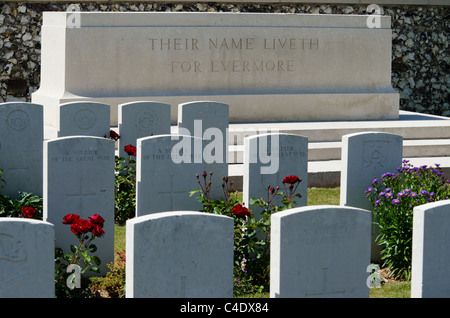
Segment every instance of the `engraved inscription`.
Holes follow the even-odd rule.
[[[29,278],[29,271],[26,251],[21,241],[18,240],[14,237],[8,234],[4,234],[0,233],[0,289],[7,289],[24,282]]]
[[[387,141],[368,141],[364,142],[363,151],[363,161],[362,166],[365,168],[375,169],[384,167],[388,159],[388,153],[387,149],[388,143]]]
[[[294,72],[297,64],[300,62],[299,57],[291,58],[283,58],[285,53],[291,51],[315,51],[320,49],[319,38],[272,37],[270,38],[256,38],[250,37],[234,38],[236,37],[222,38],[216,37],[212,38],[148,38],[150,51],[168,51],[203,52],[210,51],[214,55],[205,55],[212,58],[205,58],[194,55],[187,59],[180,60],[175,58],[170,62],[171,72],[182,73],[200,73],[204,72],[219,73],[227,72],[232,73],[273,72]],[[242,52],[249,52],[256,51],[269,53],[270,58],[252,59],[250,54],[246,59]],[[270,53],[277,51],[277,58]],[[231,54],[235,54],[235,58],[228,58]],[[230,52],[230,54],[224,54],[226,52]]]
[[[25,111],[19,110],[15,110],[11,112],[10,112],[7,117],[7,126],[12,129],[16,131],[20,131],[24,129],[28,126],[30,120],[29,116]]]
[[[109,160],[110,155],[105,155],[99,154],[97,150],[93,149],[88,149],[90,150],[76,150],[72,151],[66,155],[60,156],[53,156],[50,160],[54,162],[58,162],[71,163],[83,161],[100,161]]]
[[[81,110],[76,113],[74,119],[76,126],[83,130],[86,130],[92,128],[95,124],[96,120],[96,116],[94,112],[90,110],[86,109],[82,110]]]
[[[136,125],[141,131],[146,132],[151,132],[151,131],[156,120],[157,120],[157,116],[154,111],[145,110],[140,112],[139,112],[136,117]]]

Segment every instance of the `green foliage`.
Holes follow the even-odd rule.
[[[55,248],[55,293],[57,298],[71,298],[86,297],[89,295],[88,280],[85,275],[88,270],[96,273],[100,273],[99,265],[101,264],[101,260],[94,254],[97,250],[97,246],[92,242],[96,239],[104,234],[104,230],[99,230],[95,225],[102,227],[104,221],[102,217],[99,224],[90,216],[91,221],[84,220],[80,219],[78,215],[70,214],[64,217],[63,224],[67,224],[71,226],[71,230],[78,239],[78,246],[71,244],[69,253],[65,253],[62,248]]]
[[[3,185],[5,182],[3,176],[3,171],[4,170],[0,169],[0,189],[3,189],[4,187],[4,185]]]
[[[126,262],[125,251],[120,251],[116,253],[116,257],[113,263],[107,264],[109,271],[104,278],[98,279],[93,279],[94,283],[97,287],[96,288],[104,290],[107,292],[109,297],[114,298],[125,298],[125,266]]]
[[[29,217],[24,215],[23,208],[28,207],[32,207],[36,209],[36,211],[32,218],[42,220],[43,212],[43,203],[42,198],[31,193],[19,192],[19,199],[12,198],[3,194],[0,195],[0,217]]]
[[[116,156],[115,159],[115,222],[119,224],[124,224],[127,220],[132,218],[135,216],[136,196],[136,162],[131,155],[127,159]]]
[[[293,175],[282,180],[286,192],[280,192],[278,186],[276,189],[268,185],[267,190],[267,199],[260,198],[258,199],[252,198],[248,204],[261,210],[256,218],[248,209],[240,204],[237,191],[233,194],[229,189],[231,185],[227,177],[223,177],[223,187],[224,200],[214,200],[210,198],[211,181],[212,171],[209,175],[204,171],[201,177],[196,175],[200,189],[191,191],[190,196],[197,194],[196,199],[203,204],[203,212],[225,215],[234,218],[234,296],[238,297],[244,295],[268,292],[270,280],[270,218],[273,213],[294,207],[297,203],[293,200],[302,196],[295,192],[301,180]],[[281,196],[282,205],[280,207],[272,204],[275,196]]]
[[[395,277],[401,277],[409,281],[411,273],[413,208],[420,205],[441,200],[447,200],[450,194],[449,181],[444,181],[442,172],[438,164],[434,167],[430,166],[413,167],[406,159],[401,167],[397,169],[398,174],[388,173],[383,174],[380,179],[374,179],[371,186],[364,191],[372,206],[376,222],[380,228],[380,233],[376,240],[381,247],[381,257],[384,262],[382,266],[387,266]]]

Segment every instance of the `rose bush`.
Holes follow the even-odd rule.
[[[3,194],[0,194],[0,217],[34,218],[35,219],[42,220],[43,211],[42,198],[31,193],[19,192],[18,198],[14,198],[7,196]]]
[[[70,276],[67,272],[71,265],[76,265],[80,267],[81,280],[80,284],[86,285],[86,280],[83,276],[87,270],[99,273],[99,267],[101,260],[93,254],[97,251],[97,247],[92,242],[105,234],[103,228],[105,219],[96,213],[87,219],[83,219],[77,214],[68,214],[63,217],[62,223],[66,225],[70,225],[70,229],[79,241],[78,246],[73,245],[69,246],[72,253],[65,254],[61,248],[55,248],[55,265],[56,263],[55,275],[56,297],[75,297],[84,295],[89,292],[86,286],[81,286],[81,289],[76,289],[73,287],[68,286],[68,279]],[[73,279],[77,279],[74,275]]]
[[[190,192],[190,196],[199,195],[195,198],[203,204],[202,212],[221,214],[234,218],[234,292],[235,296],[260,292],[267,292],[269,287],[270,259],[270,217],[272,213],[292,207],[296,204],[294,198],[301,198],[301,194],[295,193],[299,184],[303,180],[293,175],[285,177],[282,182],[285,187],[285,193],[279,191],[280,187],[267,186],[267,194],[266,199],[260,198],[252,198],[249,202],[251,206],[260,206],[262,211],[257,220],[250,209],[239,202],[237,191],[230,191],[232,184],[227,177],[223,177],[222,185],[224,198],[220,200],[211,200],[210,195],[212,172],[208,173],[204,171],[201,175],[195,174],[200,188]],[[273,205],[275,196],[281,196],[282,206]]]
[[[132,157],[136,155],[136,148],[131,145],[124,146],[124,151],[129,155],[126,159],[122,157],[115,156],[115,222],[119,224],[124,224],[129,219],[135,217],[136,193],[136,160]]]

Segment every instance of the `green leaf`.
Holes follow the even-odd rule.
[[[100,273],[100,269],[99,268],[94,266],[94,268],[93,266],[90,270],[97,273]]]
[[[97,265],[100,265],[101,263],[101,262],[100,258],[96,256],[92,256],[92,258],[93,262]]]
[[[200,190],[191,190],[189,193],[189,197],[191,197],[196,194],[200,192]]]

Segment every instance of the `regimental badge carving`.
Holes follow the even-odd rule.
[[[150,133],[153,128],[155,123],[157,119],[157,116],[154,111],[145,110],[140,112],[139,112],[136,117],[136,126],[142,131],[148,133]]]
[[[16,131],[20,131],[24,129],[28,126],[30,120],[29,116],[25,111],[19,110],[15,110],[11,112],[10,112],[7,117],[7,123],[8,127]]]
[[[29,266],[26,251],[21,241],[8,234],[0,234],[0,290],[10,288],[29,279]]]
[[[86,109],[85,109],[78,111],[75,115],[74,119],[76,126],[83,130],[86,130],[91,128],[95,125],[96,121],[96,116],[94,112],[90,110]]]
[[[383,168],[388,160],[388,142],[384,141],[370,141],[364,142],[363,149],[363,167],[372,169]]]

